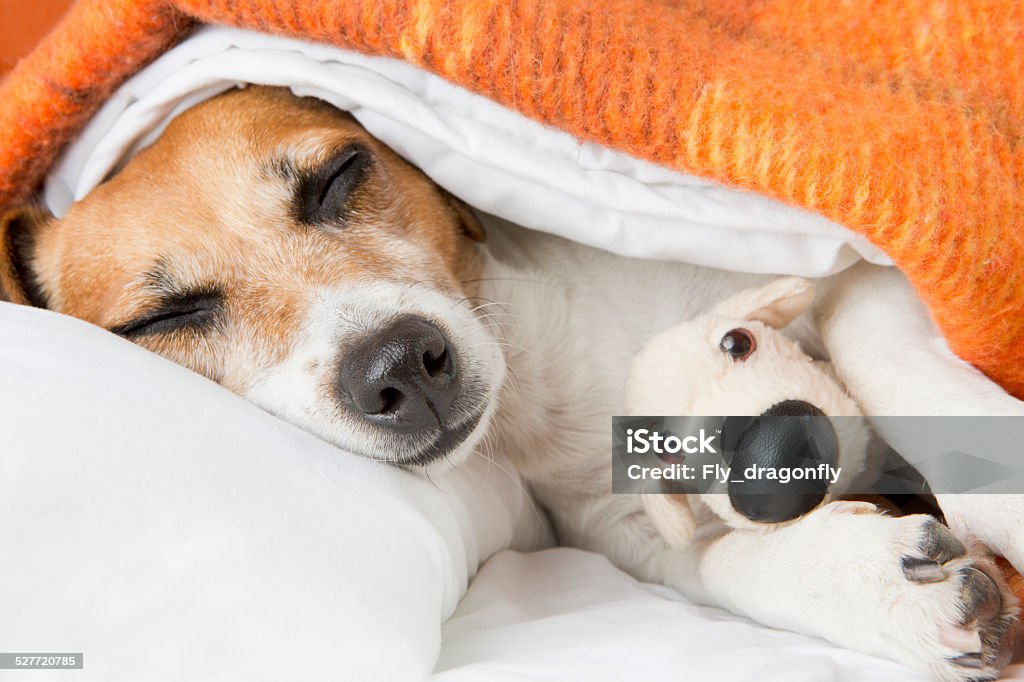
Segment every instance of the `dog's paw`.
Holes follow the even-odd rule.
[[[893,539],[899,555],[899,576],[880,596],[893,617],[883,633],[893,644],[892,657],[946,680],[994,680],[1009,661],[1015,640],[1019,633],[1017,603],[994,565],[980,547],[967,547],[945,526],[930,517],[911,516],[892,520],[903,526]]]
[[[891,659],[942,680],[993,680],[1008,662],[1018,629],[1018,605],[983,546],[963,542],[932,517],[923,515],[896,517],[877,512],[871,504],[835,502],[822,506],[790,524],[759,529],[740,529],[724,534],[705,547],[700,566],[704,589],[720,604],[768,625],[816,635],[844,647]],[[684,589],[693,575],[680,570],[676,583]],[[670,579],[676,564],[668,563]]]

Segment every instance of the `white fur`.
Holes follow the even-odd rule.
[[[502,335],[511,376],[486,444],[509,456],[528,480],[542,505],[550,511],[560,542],[600,552],[640,579],[668,584],[694,599],[723,606],[771,625],[822,636],[843,645],[895,659],[945,679],[969,679],[980,671],[960,668],[948,661],[959,652],[948,643],[977,641],[977,633],[957,627],[961,590],[953,572],[950,579],[926,585],[908,582],[900,571],[901,561],[920,539],[928,517],[892,518],[867,511],[865,505],[837,502],[820,507],[797,522],[778,527],[729,530],[703,504],[695,509],[697,534],[684,551],[671,547],[645,512],[638,495],[611,495],[610,415],[626,413],[623,397],[630,361],[648,339],[741,290],[768,283],[771,278],[705,269],[681,264],[627,260],[550,237],[493,227],[482,296],[499,303],[506,321]],[[864,353],[836,364],[844,384],[849,373],[869,384],[884,377],[915,351],[911,346]],[[784,331],[813,356],[825,358],[829,339],[847,348],[870,338],[855,328],[830,327],[824,345],[808,315],[800,315]],[[726,385],[700,396],[709,413],[743,413],[743,405]],[[855,278],[847,282],[847,296],[889,296],[909,289],[900,280],[862,293]],[[941,383],[952,362],[937,361],[915,379],[922,384]],[[907,317],[905,308],[876,323],[874,333],[893,334]],[[729,323],[708,318],[701,327],[704,339],[715,344]],[[687,404],[651,410],[654,414],[686,413]],[[850,411],[849,402],[830,407],[836,415]],[[963,562],[982,561],[976,548]],[[878,270],[864,265],[856,273]],[[905,305],[920,311],[915,299]],[[800,352],[794,343],[787,352]]]
[[[741,291],[769,283],[774,278],[706,269],[688,265],[625,259],[555,238],[491,222],[480,296],[474,307],[431,290],[382,284],[324,291],[311,310],[301,343],[284,363],[264,371],[246,393],[251,400],[339,445],[373,457],[396,460],[390,445],[339,415],[321,389],[345,332],[374,326],[389,314],[419,312],[449,331],[459,357],[486,389],[487,413],[466,443],[437,467],[455,464],[474,452],[500,452],[514,462],[551,516],[561,543],[600,552],[637,578],[671,585],[692,598],[749,615],[763,623],[826,637],[839,644],[893,658],[946,679],[964,679],[978,672],[950,666],[951,641],[970,644],[978,635],[954,626],[962,597],[955,579],[924,585],[907,582],[899,563],[920,539],[925,517],[888,518],[862,505],[841,502],[824,505],[796,522],[779,527],[730,529],[704,505],[694,506],[694,530],[683,529],[670,545],[645,511],[638,495],[611,495],[610,416],[625,413],[624,395],[630,362],[649,339]],[[822,323],[823,337],[818,336],[810,314],[798,315],[783,332],[797,342],[771,334],[772,351],[801,363],[801,382],[778,374],[761,385],[757,403],[738,398],[728,376],[712,363],[690,363],[709,380],[699,402],[708,413],[733,414],[764,409],[763,400],[793,397],[791,389],[830,385],[827,375],[804,357],[831,358],[840,377],[867,412],[874,408],[898,371],[916,371],[917,386],[937,386],[952,374],[971,374],[952,357],[920,357],[919,348],[899,343],[919,306],[908,294],[904,306],[868,323],[835,312],[864,295],[882,298],[910,290],[901,280],[861,285],[857,276],[873,277],[876,269],[866,266],[848,274],[842,289],[830,286],[811,312]],[[734,309],[690,325],[691,339],[715,345],[734,320]],[[690,411],[695,404],[687,399],[671,405],[645,404],[639,395],[633,408],[658,414]],[[970,395],[995,409],[1014,409],[1013,400],[983,388]],[[761,318],[780,325],[807,302],[797,291],[791,310],[773,309]],[[857,413],[840,391],[825,407],[831,414]],[[956,412],[960,393],[933,389]]]
[[[1024,417],[1024,403],[1011,396],[953,353],[902,275],[896,270],[858,266],[830,280],[816,312],[816,321],[831,352],[832,362],[868,415],[1003,416]],[[1024,571],[1024,495],[938,494],[937,499],[952,527],[977,538],[1011,562],[1018,571]],[[898,450],[917,434],[895,429],[891,422],[879,422],[875,429]],[[871,339],[871,343],[850,343],[849,338]],[[880,365],[878,358],[892,359]]]
[[[313,294],[297,344],[283,362],[254,372],[254,379],[244,393],[245,397],[266,410],[303,428],[347,450],[373,458],[402,464],[401,453],[429,446],[429,441],[410,447],[409,441],[392,442],[386,432],[366,426],[362,421],[333,402],[338,365],[345,360],[346,344],[402,315],[414,314],[439,324],[458,351],[459,369],[464,389],[452,409],[453,426],[457,426],[475,416],[477,408],[484,409],[484,415],[469,437],[446,458],[452,463],[462,462],[476,449],[497,406],[497,394],[503,383],[505,365],[499,344],[467,306],[464,299],[449,297],[427,286],[377,282],[321,289]]]

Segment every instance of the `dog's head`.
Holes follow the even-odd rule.
[[[789,276],[756,289],[739,292],[706,312],[653,338],[637,356],[632,367],[627,388],[627,406],[632,415],[738,416],[752,419],[726,420],[722,441],[735,441],[731,464],[737,478],[751,465],[791,468],[815,458],[842,469],[842,484],[852,480],[864,469],[868,436],[859,409],[825,363],[815,362],[798,344],[780,331],[809,307],[815,295],[812,282]],[[815,508],[830,496],[826,491],[787,484],[752,484],[748,481],[727,486],[729,495],[707,494],[701,498],[720,516],[733,525],[787,521]]]
[[[158,140],[57,220],[33,208],[6,215],[0,241],[0,285],[12,301],[53,309],[94,323],[206,376],[272,412],[350,451],[400,464],[426,464],[443,457],[453,461],[471,450],[486,427],[504,371],[502,355],[472,303],[482,229],[472,212],[367,133],[350,116],[316,100],[296,98],[285,90],[252,87],[217,97],[178,116]]]

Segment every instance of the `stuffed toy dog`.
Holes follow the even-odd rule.
[[[813,282],[792,276],[732,296],[704,314],[664,332],[652,339],[634,360],[627,388],[627,406],[632,414],[711,415],[758,415],[757,428],[747,427],[735,448],[731,466],[737,472],[749,465],[789,466],[805,441],[814,440],[818,456],[842,471],[841,480],[829,487],[799,489],[791,484],[751,481],[728,485],[728,495],[715,492],[699,494],[700,500],[732,528],[789,521],[830,500],[864,471],[868,463],[868,432],[859,409],[832,372],[829,363],[814,360],[781,331],[808,309],[815,296]],[[655,494],[642,496],[646,511],[671,545],[688,544],[697,524],[686,494]],[[774,447],[764,447],[764,439],[770,440]],[[845,417],[830,422],[829,417]]]

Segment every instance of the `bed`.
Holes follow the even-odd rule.
[[[52,313],[0,303],[0,509],[0,610],[0,642],[6,651],[58,649],[85,653],[84,679],[120,680],[241,679],[462,680],[563,679],[918,680],[901,666],[690,603],[666,588],[638,583],[597,555],[554,546],[546,521],[507,462],[482,460],[440,481],[429,481],[344,453],[262,412],[219,387],[99,329]],[[106,91],[91,110],[65,112],[70,143],[57,158],[41,145],[43,165],[11,159],[25,149],[22,136],[0,146],[3,202],[21,197],[30,178],[41,179],[46,206],[58,216],[158,133],[176,113],[221,91],[251,83],[282,85],[348,109],[367,129],[485,215],[636,257],[659,257],[748,271],[824,276],[862,260],[908,268],[909,255],[833,207],[801,206],[779,191],[764,191],[705,166],[686,173],[671,163],[627,153],[504,106],[404,60],[242,29],[204,26],[164,53],[188,25],[178,8],[173,31],[158,12],[129,17],[138,29],[152,22],[150,55],[120,68],[131,78]],[[1012,392],[1021,386],[1018,370],[992,361],[991,332],[976,326],[961,330],[960,311],[940,291],[923,294],[941,327],[923,319],[920,341],[948,354],[947,341]],[[998,303],[1014,325],[1024,302],[1016,288]],[[1013,365],[1015,326],[1001,342],[1006,364]],[[33,671],[23,679],[61,679],[66,673]],[[221,11],[218,4],[194,5],[197,17]],[[32,99],[31,88],[15,75],[20,97]],[[0,114],[0,129],[14,130],[9,114]],[[969,382],[990,382],[974,369]],[[22,128],[49,121],[45,112]],[[1012,243],[1000,256],[1017,259]]]

